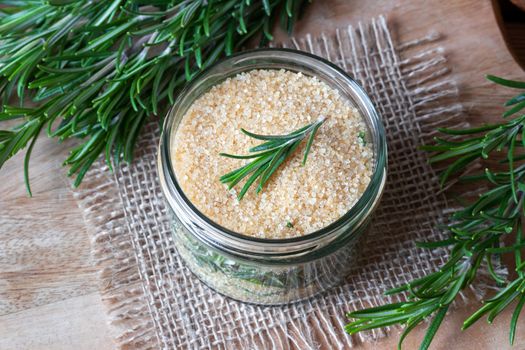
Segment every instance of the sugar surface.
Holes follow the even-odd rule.
[[[363,142],[363,132],[367,130],[360,113],[334,89],[316,78],[285,70],[253,70],[226,80],[198,98],[183,117],[172,144],[172,157],[177,179],[186,196],[203,214],[222,226],[242,234],[263,238],[286,238],[304,235],[321,229],[344,215],[359,199],[370,181],[373,167],[373,152],[369,142]],[[230,191],[219,180],[220,176],[245,164],[249,161],[222,157],[218,153],[245,154],[249,148],[262,143],[241,133],[241,128],[260,134],[287,134],[321,117],[327,118],[316,135],[305,167],[301,165],[305,141],[295,152],[274,174],[258,196],[254,185],[240,202],[236,197],[245,181],[240,183]]]

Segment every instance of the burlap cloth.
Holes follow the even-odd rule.
[[[382,304],[393,299],[381,295],[387,288],[404,283],[438,267],[447,255],[445,250],[430,251],[416,248],[413,241],[437,239],[442,234],[435,228],[447,214],[447,203],[439,187],[435,172],[427,163],[427,156],[416,148],[434,135],[435,128],[443,123],[452,124],[461,111],[461,106],[452,102],[456,89],[449,76],[437,34],[413,42],[395,45],[385,20],[381,18],[339,30],[334,34],[293,40],[287,45],[325,57],[343,68],[365,88],[382,116],[388,139],[388,179],[384,196],[366,237],[368,243],[358,262],[344,284],[334,288],[311,300],[284,307],[261,307],[239,303],[217,294],[195,278],[182,262],[175,249],[157,176],[156,157],[159,133],[156,124],[148,126],[137,148],[138,153],[133,164],[122,166],[112,174],[102,161],[89,172],[76,195],[91,230],[94,259],[100,268],[101,293],[108,307],[109,319],[121,331],[116,341],[121,348],[162,349],[343,349],[363,340],[383,335],[382,331],[362,334],[352,337],[344,332],[347,312],[366,306]]]

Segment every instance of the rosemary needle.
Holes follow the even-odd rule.
[[[242,199],[250,187],[256,180],[260,181],[255,192],[260,193],[263,187],[279,167],[295,150],[304,139],[308,138],[303,157],[302,164],[305,165],[309,153],[316,133],[326,119],[323,117],[312,123],[285,135],[263,135],[257,134],[241,129],[244,134],[255,139],[265,141],[259,145],[249,149],[250,154],[246,155],[236,155],[225,153],[220,153],[221,156],[237,159],[254,159],[245,165],[220,177],[221,182],[228,185],[228,189],[231,189],[247,176],[251,174],[238,195],[238,200]]]

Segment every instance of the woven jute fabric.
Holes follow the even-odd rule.
[[[430,251],[416,248],[414,242],[441,238],[441,233],[436,228],[448,214],[446,199],[440,190],[435,171],[427,162],[427,156],[417,148],[429,140],[437,126],[444,124],[457,124],[456,119],[461,114],[461,106],[452,102],[456,94],[437,35],[431,35],[409,43],[397,44],[393,42],[386,20],[381,17],[367,23],[348,27],[331,34],[292,40],[285,46],[307,51],[324,57],[340,66],[359,82],[368,93],[382,117],[388,140],[388,179],[383,198],[366,235],[365,248],[345,282],[310,300],[283,307],[262,307],[240,303],[222,296],[210,289],[194,277],[177,254],[157,176],[157,150],[159,130],[155,123],[147,127],[137,147],[138,153],[133,164],[121,166],[112,173],[102,161],[88,173],[76,196],[91,230],[94,262],[100,267],[101,293],[108,307],[108,317],[120,333],[115,342],[123,349],[341,349],[352,347],[354,343],[384,335],[384,330],[350,336],[345,333],[346,313],[363,307],[396,301],[398,297],[385,297],[381,294],[387,289],[421,276],[442,264],[447,254],[446,250]]]

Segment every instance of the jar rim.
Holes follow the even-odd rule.
[[[211,65],[197,74],[180,92],[176,100],[165,118],[160,139],[158,168],[162,189],[168,200],[168,204],[173,208],[175,194],[178,198],[177,203],[186,207],[186,213],[194,212],[193,218],[198,219],[200,224],[216,231],[208,233],[218,234],[228,242],[236,242],[249,245],[258,244],[260,252],[265,252],[275,246],[283,247],[285,246],[298,248],[302,245],[305,249],[318,241],[335,232],[349,220],[364,210],[371,198],[381,196],[386,176],[387,145],[385,132],[379,115],[372,102],[362,87],[342,69],[324,58],[302,51],[285,48],[266,48],[244,51],[227,57]],[[366,189],[354,205],[343,215],[323,228],[301,236],[286,238],[261,238],[239,233],[229,229],[215,222],[198,210],[185,195],[176,178],[171,155],[172,138],[175,134],[172,129],[176,107],[193,88],[214,69],[227,64],[244,60],[255,60],[271,57],[286,60],[290,55],[309,59],[313,64],[309,68],[320,70],[314,64],[321,66],[343,79],[360,100],[359,112],[368,116],[377,134],[373,141],[374,149],[374,170]],[[266,69],[262,67],[252,67],[240,70],[232,75],[256,69]],[[211,239],[211,242],[224,247],[225,241],[217,242]],[[377,203],[374,203],[374,207],[366,211],[372,211]],[[269,69],[279,69],[279,67],[266,68]],[[200,237],[207,241],[209,237]],[[371,123],[366,121],[369,128]],[[174,194],[170,189],[176,190]]]

